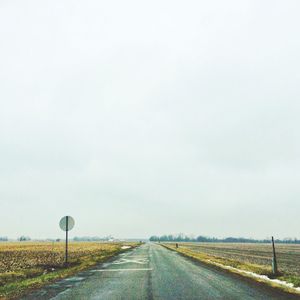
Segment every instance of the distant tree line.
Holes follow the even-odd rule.
[[[196,237],[191,237],[183,234],[180,234],[176,235],[169,235],[155,236],[151,236],[149,240],[152,241],[159,242],[157,241],[168,242],[202,242],[209,243],[209,242],[218,243],[269,243],[271,239],[255,239],[239,237],[240,238],[231,237],[223,238],[223,239],[212,237],[201,236],[201,235],[195,238]],[[287,238],[283,239],[275,239],[276,244],[277,243],[299,244],[300,244],[300,240],[296,238]]]
[[[82,236],[84,237],[74,237],[73,240],[76,241],[111,241],[115,240],[112,236],[102,237],[93,236],[95,237],[86,236]],[[22,235],[17,238],[18,241],[22,242],[27,241],[31,241],[31,238],[28,236]],[[55,239],[51,239],[39,240],[42,241],[55,242],[59,242],[62,240],[59,238]],[[0,236],[0,242],[5,242],[9,240],[8,237],[4,236]]]
[[[84,236],[82,237],[74,237],[73,240],[76,241],[110,241],[115,239],[111,236],[105,237],[98,237],[96,236],[92,237],[88,236]]]
[[[19,241],[29,241],[32,239],[28,236],[21,236],[16,239]],[[0,235],[0,242],[5,242],[9,240],[8,237],[4,236],[1,237]]]

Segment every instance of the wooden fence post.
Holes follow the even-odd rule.
[[[272,269],[273,275],[277,275],[278,271],[277,264],[276,254],[275,250],[274,239],[272,235],[272,246],[273,252],[272,265]]]

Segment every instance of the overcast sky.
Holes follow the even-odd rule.
[[[14,238],[23,234],[33,237],[63,237],[58,225],[60,217],[67,214],[73,216],[76,223],[71,236],[111,234],[116,237],[148,237],[153,234],[178,233],[213,236],[280,237],[300,237],[300,184],[300,101],[300,1],[222,1],[165,1],[27,0],[0,0],[0,234]]]

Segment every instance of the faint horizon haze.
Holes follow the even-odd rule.
[[[242,237],[265,238],[273,235],[277,238],[299,237],[300,179],[300,76],[299,1],[244,0],[182,1],[98,1],[94,0],[10,1],[0,1],[0,236],[16,238],[24,234],[34,238],[63,238],[64,234],[57,226],[61,217],[71,215],[75,220],[75,226],[69,236],[103,236],[148,238],[152,235],[179,233],[217,237]]]

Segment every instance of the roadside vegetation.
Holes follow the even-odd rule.
[[[271,279],[276,279],[290,283],[291,283],[296,287],[300,287],[300,244],[276,244],[276,253],[279,272],[276,276],[272,272],[272,248],[270,244],[261,244],[229,243],[177,243],[178,247],[176,247],[176,243],[163,243],[162,245],[168,248],[205,263],[221,266],[226,266],[253,273],[266,276]]]
[[[64,265],[65,244],[61,242],[5,242],[0,244],[0,299],[12,299],[17,297],[32,289],[40,287],[55,280],[64,278],[104,261],[125,250],[126,246],[136,247],[137,243],[110,243],[88,242],[74,242],[69,244],[69,262],[68,267]]]

